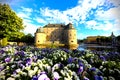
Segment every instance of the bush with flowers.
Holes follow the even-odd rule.
[[[34,47],[26,46],[21,47],[15,46],[5,46],[7,47],[0,48],[0,80],[116,80],[120,79],[120,53],[116,52],[95,51],[86,50],[84,51],[75,50],[61,49],[55,49],[50,48],[40,49]]]

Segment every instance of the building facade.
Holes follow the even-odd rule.
[[[38,47],[46,47],[48,43],[50,46],[51,44],[64,45],[61,47],[65,47],[71,49],[76,49],[78,47],[77,40],[77,35],[76,30],[72,24],[70,22],[68,25],[60,24],[50,24],[46,25],[43,27],[38,28],[35,34],[35,45]]]

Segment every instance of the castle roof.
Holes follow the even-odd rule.
[[[75,29],[72,24],[72,23],[67,24],[69,25],[61,24],[50,24],[50,23],[46,25],[42,28],[47,28],[45,27],[50,28],[52,28],[57,27],[67,29]]]
[[[59,27],[64,27],[66,25],[62,24],[50,24],[50,23],[46,25],[45,24],[44,28],[47,27],[48,28]]]

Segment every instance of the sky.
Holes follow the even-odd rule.
[[[16,14],[23,19],[23,22],[25,26],[24,33],[28,34],[29,33],[34,34],[37,28],[42,27],[45,25],[47,25],[49,23],[54,24],[58,23],[59,24],[65,24],[72,23],[76,29],[77,31],[77,38],[79,39],[83,39],[87,37],[88,36],[99,36],[97,35],[104,36],[110,36],[112,31],[116,37],[117,36],[120,35],[120,0],[0,0],[0,3],[4,3],[9,4],[12,10],[15,11]]]

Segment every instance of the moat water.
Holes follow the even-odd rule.
[[[104,51],[102,50],[107,51],[118,51],[118,48],[117,47],[109,46],[103,46],[96,44],[85,44],[83,43],[79,45],[77,49],[81,51],[88,50],[88,49],[91,50]]]

